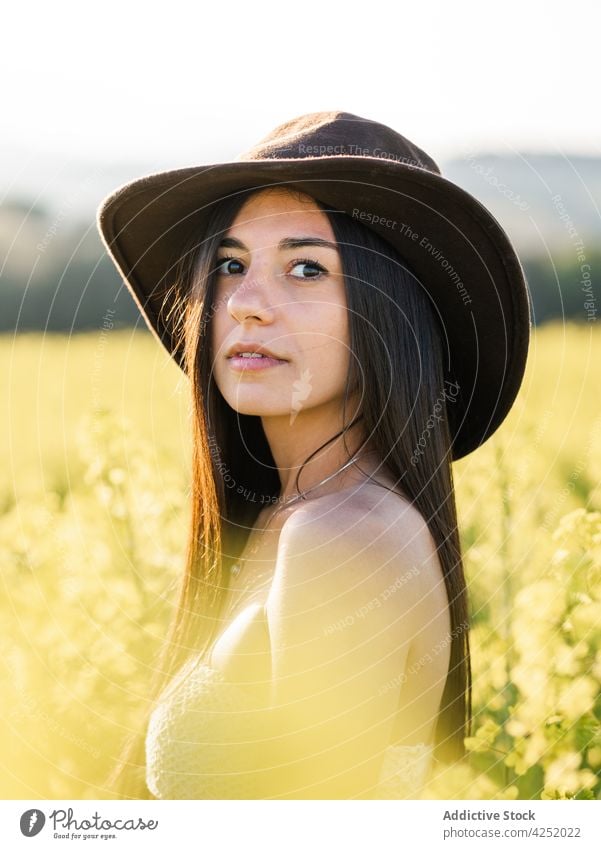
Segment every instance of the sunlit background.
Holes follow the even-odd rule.
[[[0,165],[0,351],[2,359],[0,438],[0,572],[3,578],[1,682],[0,793],[1,798],[100,798],[99,786],[142,706],[152,661],[169,618],[186,538],[189,443],[186,385],[180,371],[150,335],[99,242],[95,212],[104,195],[130,179],[159,170],[233,159],[278,124],[306,112],[339,109],[386,123],[429,152],[447,177],[471,192],[491,210],[513,239],[527,274],[536,322],[523,389],[507,421],[482,449],[454,465],[461,532],[474,616],[474,733],[470,766],[433,782],[429,793],[442,798],[601,798],[601,406],[600,399],[601,129],[595,51],[601,15],[595,2],[419,3],[355,4],[127,4],[110,1],[90,6],[67,2],[14,4],[5,22],[0,64],[4,81]]]

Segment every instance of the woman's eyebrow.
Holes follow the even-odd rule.
[[[278,244],[279,250],[294,249],[309,246],[325,247],[338,251],[337,244],[328,240],[312,236],[305,237],[288,237],[281,240]],[[219,247],[228,248],[236,248],[242,250],[248,250],[242,241],[232,237],[224,237],[220,242]]]
[[[326,247],[338,251],[338,247],[337,244],[328,240],[317,237],[308,236],[306,237],[299,237],[285,238],[280,241],[278,246],[280,250],[291,249],[296,249],[308,246]]]
[[[242,250],[246,250],[245,245],[239,240],[235,238],[231,237],[225,237],[219,242],[219,247],[230,248],[237,248]]]

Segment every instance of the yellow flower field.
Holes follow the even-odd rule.
[[[68,337],[30,334],[0,337],[4,379],[2,383],[0,514],[0,569],[3,579],[1,684],[4,701],[0,731],[0,798],[103,798],[99,788],[128,729],[136,728],[153,664],[175,600],[175,581],[183,562],[188,516],[189,433],[186,378],[151,337],[142,332],[106,330]],[[472,616],[474,734],[469,740],[469,764],[436,772],[425,794],[433,798],[601,798],[601,399],[597,366],[601,361],[601,332],[592,324],[547,325],[533,333],[529,364],[520,396],[500,430],[479,450],[453,465]]]

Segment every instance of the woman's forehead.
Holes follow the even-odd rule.
[[[319,227],[326,230],[327,235],[332,236],[331,226],[327,217],[312,197],[306,193],[279,186],[261,189],[253,193],[246,201],[240,209],[232,222],[230,230],[241,230],[245,228],[256,230],[263,229],[284,228],[301,223]]]

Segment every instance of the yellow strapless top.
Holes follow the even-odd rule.
[[[146,783],[151,793],[159,799],[260,799],[257,777],[257,754],[263,741],[270,737],[264,708],[244,684],[227,681],[219,670],[194,658],[187,662],[162,694],[150,717],[146,737]],[[394,799],[417,798],[430,770],[433,747],[422,743],[413,746],[391,745],[386,748],[377,785],[370,797],[376,799]]]

